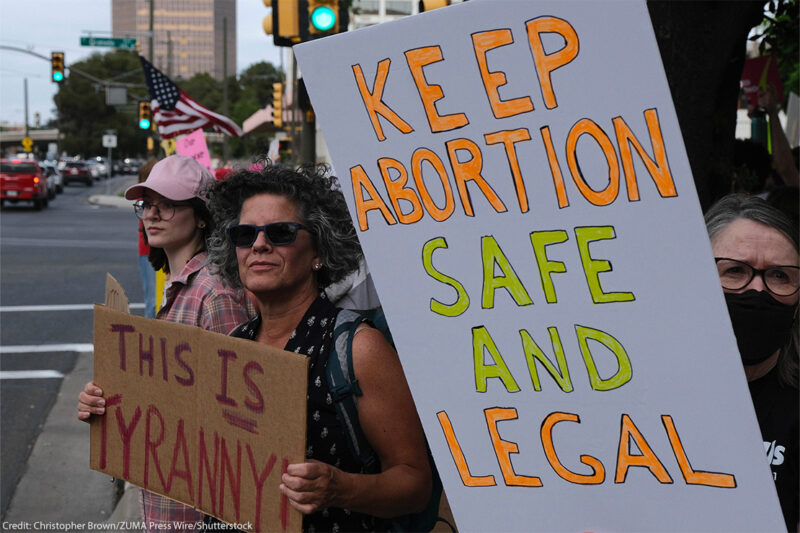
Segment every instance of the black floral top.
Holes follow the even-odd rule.
[[[291,336],[284,349],[310,356],[307,407],[307,440],[306,459],[313,459],[333,465],[346,472],[358,473],[362,471],[360,462],[351,453],[346,434],[340,425],[327,383],[326,371],[328,355],[333,341],[334,324],[339,311],[322,292],[311,305]],[[371,516],[339,508],[328,508],[303,517],[303,531],[310,533],[329,532],[374,531],[387,529],[379,527],[385,522]],[[261,316],[257,316],[236,328],[230,336],[255,340],[261,325]]]

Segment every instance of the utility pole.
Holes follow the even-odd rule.
[[[29,137],[29,125],[28,114],[28,82],[27,78],[24,78],[24,102],[25,124],[25,138]]]
[[[223,100],[222,105],[223,111],[223,115],[228,116],[228,85],[227,81],[228,71],[228,45],[227,22],[227,16],[223,20]],[[226,163],[230,158],[230,151],[228,143],[227,136],[223,134],[223,159]]]
[[[149,29],[150,33],[149,40],[149,60],[151,64],[155,64],[154,61],[154,4],[155,0],[149,0],[150,4],[149,9]]]
[[[292,166],[295,167],[300,163],[300,152],[301,148],[300,143],[300,125],[297,120],[298,114],[298,103],[297,99],[298,87],[298,68],[296,59],[292,51],[291,59],[292,57],[291,88],[292,86],[291,96],[292,100],[290,110],[290,125],[289,129],[291,137],[292,157]]]
[[[300,139],[301,159],[301,163],[306,164],[316,164],[316,132],[315,115],[311,106],[304,80],[300,79],[298,82],[298,91],[297,98],[299,119],[301,123]]]
[[[167,72],[170,79],[172,78],[173,56],[173,51],[171,35],[171,31],[168,30],[167,33],[168,60],[167,67]]]
[[[154,4],[155,0],[149,0],[150,3],[149,8],[149,60],[151,64],[155,64],[154,61]],[[153,149],[150,148],[155,146],[152,133],[149,133],[147,140],[147,152],[148,158],[153,157]],[[155,128],[155,120],[153,120],[152,128]]]

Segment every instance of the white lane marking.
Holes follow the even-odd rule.
[[[47,352],[93,352],[93,344],[89,343],[73,343],[71,344],[54,344],[32,345],[22,345],[0,346],[0,354],[42,353]]]
[[[64,378],[63,374],[54,370],[24,370],[20,371],[0,371],[0,380],[13,379],[46,379],[50,378],[59,379]]]
[[[78,240],[56,239],[35,239],[12,237],[3,237],[0,241],[0,245],[8,246],[42,247],[53,248],[60,247],[98,249],[116,249],[120,250],[129,249],[135,249],[135,240],[131,240],[134,244],[125,241],[113,240]]]
[[[51,311],[64,311],[87,310],[94,310],[94,304],[65,304],[63,305],[37,305],[15,306],[0,306],[0,312],[28,312],[32,311],[36,312]],[[144,309],[144,303],[131,303],[129,306],[130,309]]]

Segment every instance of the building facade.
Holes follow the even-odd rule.
[[[236,0],[111,0],[112,30],[115,37],[137,37],[141,54],[169,77],[187,79],[198,73],[207,73],[219,80],[236,74]],[[152,54],[150,48],[150,39],[148,34],[151,22],[154,30]]]
[[[406,16],[412,15],[418,13],[418,0],[354,0],[351,5],[350,28],[352,30],[394,20]]]

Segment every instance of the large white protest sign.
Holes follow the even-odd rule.
[[[562,2],[472,1],[459,5],[297,46],[297,57],[391,327],[436,462],[460,531],[763,531],[784,528],[707,237],[679,129],[644,2]]]

